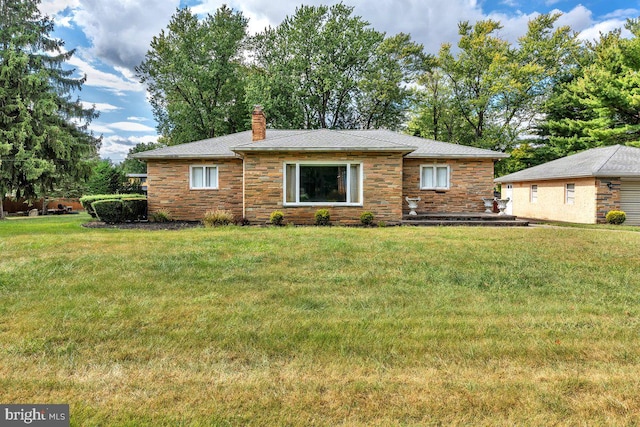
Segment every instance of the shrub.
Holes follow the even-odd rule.
[[[275,211],[271,213],[270,218],[270,222],[274,225],[280,226],[283,225],[284,217],[284,216],[283,212],[279,211]]]
[[[607,223],[611,224],[615,224],[618,225],[624,223],[626,219],[626,214],[624,211],[612,210],[613,211],[609,211],[606,215],[606,219]]]
[[[325,226],[330,225],[330,213],[328,209],[320,209],[316,211],[315,216],[315,224],[319,226]]]
[[[212,227],[228,225],[234,223],[234,218],[233,214],[229,211],[216,209],[211,211],[206,212],[204,217],[202,221],[205,227]]]
[[[141,194],[140,195],[132,194],[104,194],[100,195],[96,195],[82,196],[79,200],[86,212],[90,214],[94,218],[96,218],[96,214],[93,209],[92,204],[97,201],[106,200],[120,200],[125,198],[128,199],[141,199],[146,200],[146,196]]]
[[[174,221],[172,215],[169,210],[165,209],[159,209],[151,215],[151,218],[153,222],[157,222],[161,223]]]
[[[124,221],[123,208],[123,204],[122,200],[117,199],[115,200],[99,200],[92,203],[91,206],[96,215],[99,220],[109,224],[119,223]]]
[[[384,221],[379,221],[377,225],[379,226],[377,227],[383,228],[387,226],[387,223]]]
[[[147,218],[147,199],[142,199],[136,198],[132,199],[126,198],[128,199],[122,199],[123,205],[123,213],[125,221],[139,221]]]
[[[374,219],[374,214],[368,211],[364,211],[360,216],[360,220],[362,224],[368,226],[372,224]]]

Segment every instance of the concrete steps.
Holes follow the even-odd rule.
[[[529,221],[520,220],[511,215],[501,215],[489,213],[419,213],[415,216],[403,215],[402,225],[421,226],[482,226],[501,227],[528,226]]]

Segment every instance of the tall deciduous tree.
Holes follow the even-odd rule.
[[[242,60],[247,34],[247,18],[223,5],[213,15],[209,15],[202,21],[187,8],[177,10],[166,29],[154,38],[142,64],[135,69],[141,81],[147,84],[154,115],[158,123],[158,129],[171,145],[233,133],[246,128],[246,117],[248,109],[245,104],[244,81],[247,72]]]
[[[548,97],[557,73],[571,61],[572,54],[577,47],[576,35],[567,27],[553,28],[560,15],[540,15],[529,22],[527,33],[518,40],[517,46],[513,46],[497,34],[501,27],[499,22],[491,20],[479,21],[472,25],[467,22],[460,23],[459,28],[460,39],[456,53],[450,44],[443,44],[438,57],[438,73],[423,77],[422,105],[418,104],[410,128],[413,133],[439,135],[450,141],[485,148],[508,150],[524,135],[531,132],[534,127],[543,102]]]
[[[277,27],[268,29],[254,38],[255,58],[256,65],[248,92],[250,102],[263,104],[271,126],[279,128],[343,128],[396,127],[402,119],[406,106],[407,92],[403,85],[413,78],[415,68],[424,64],[423,47],[410,41],[409,36],[402,34],[385,40],[384,34],[370,28],[368,23],[353,14],[353,8],[340,3],[332,6],[301,6]]]
[[[45,195],[53,190],[57,183],[70,179],[75,180],[86,179],[91,171],[87,160],[97,157],[100,141],[87,131],[88,124],[96,115],[93,109],[84,109],[79,100],[72,100],[72,92],[80,89],[85,79],[72,78],[74,70],[64,70],[63,65],[75,52],[63,50],[64,43],[49,36],[54,29],[53,22],[47,17],[43,17],[38,10],[39,0],[0,0],[0,196],[0,202],[6,193],[12,193],[19,197],[32,198]]]

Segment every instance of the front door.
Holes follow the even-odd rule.
[[[513,184],[506,184],[505,196],[504,197],[509,199],[509,201],[505,210],[505,213],[509,215],[513,215]]]

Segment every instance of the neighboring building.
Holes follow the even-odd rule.
[[[129,183],[132,184],[139,185],[142,191],[146,194],[148,190],[147,179],[147,174],[145,173],[130,173],[126,175]]]
[[[377,221],[398,222],[409,211],[404,197],[421,197],[419,212],[484,212],[482,198],[493,196],[494,161],[507,155],[493,151],[423,139],[384,130],[267,130],[264,113],[258,106],[252,115],[252,130],[205,140],[139,153],[133,156],[147,161],[149,213],[165,208],[178,220],[201,220],[208,209],[228,209],[238,218],[245,218],[253,223],[266,223],[274,210],[282,210],[286,220],[296,223],[314,223],[314,213],[321,208],[329,208],[332,220],[342,223],[358,223],[362,212],[371,210]]]
[[[640,225],[640,148],[617,145],[592,149],[498,178],[494,181],[502,184],[502,198],[511,198],[507,213],[526,218],[582,223],[604,223],[606,215],[610,210],[624,210],[627,216],[626,224]]]

